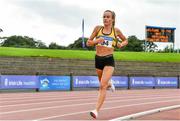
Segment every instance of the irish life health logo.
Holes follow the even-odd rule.
[[[6,78],[4,82],[4,85],[7,86],[8,86],[8,79]]]

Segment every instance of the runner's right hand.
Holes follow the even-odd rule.
[[[103,37],[101,37],[97,39],[96,38],[95,43],[103,43],[105,41]]]

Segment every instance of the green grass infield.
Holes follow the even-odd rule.
[[[95,51],[77,50],[64,50],[46,49],[38,49],[20,48],[4,47],[0,47],[0,56],[8,56],[27,57],[46,57],[55,58],[74,59],[80,59],[93,60],[95,55]],[[141,52],[126,52],[116,51],[115,50],[114,55],[115,60],[130,61],[136,61],[155,62],[179,62],[180,64],[180,54],[176,53],[159,53]]]

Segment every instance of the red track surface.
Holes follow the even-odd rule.
[[[34,93],[36,92],[30,93],[4,93],[0,94],[0,120],[59,120],[92,120],[89,114],[89,111],[94,109],[98,94],[98,91],[73,91],[71,92],[44,92]],[[150,89],[146,90],[119,90],[113,93],[108,91],[106,100],[99,114],[98,120],[108,120],[123,116],[154,109],[159,108],[176,105],[180,105],[180,89]],[[160,117],[161,120],[169,119],[173,119],[180,120],[179,112],[177,113],[180,109],[175,109],[177,110],[172,110],[167,113],[163,112],[159,113],[155,116],[155,114],[148,116],[140,118],[138,119],[157,119],[154,117]],[[170,114],[173,113],[173,116]]]

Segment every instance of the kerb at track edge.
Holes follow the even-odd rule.
[[[124,116],[117,118],[109,120],[110,121],[120,121],[132,119],[142,116],[151,114],[163,111],[170,110],[178,108],[180,108],[180,105],[173,105],[175,106],[171,106],[160,108],[155,109],[146,111],[133,114],[125,116]]]

